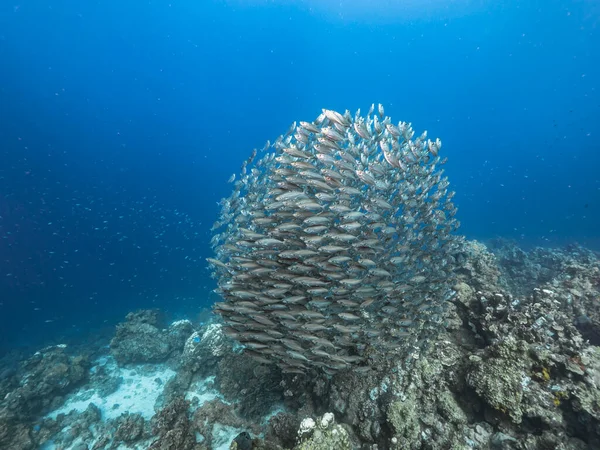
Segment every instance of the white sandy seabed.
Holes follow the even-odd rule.
[[[66,414],[73,410],[83,412],[92,402],[101,412],[101,420],[106,421],[117,418],[123,413],[128,412],[132,414],[139,413],[147,420],[151,419],[155,413],[154,406],[165,385],[176,374],[173,370],[163,365],[142,365],[125,368],[119,368],[112,357],[102,357],[96,361],[91,370],[92,374],[100,366],[104,366],[105,371],[113,377],[122,378],[122,382],[117,390],[109,395],[103,397],[99,395],[96,388],[84,387],[68,396],[63,406],[49,413],[46,417],[54,419],[61,413]],[[186,395],[187,400],[198,399],[198,408],[208,401],[218,398],[225,402],[220,393],[214,389],[214,377],[209,377],[191,385]],[[215,425],[212,430],[213,446],[214,450],[228,450],[231,442],[243,430],[221,425]],[[117,450],[140,450],[147,449],[152,440],[138,442],[132,446],[120,445]],[[56,443],[51,440],[41,445],[40,450],[55,450],[59,448]],[[62,448],[64,450],[71,450],[83,442],[81,438],[76,438],[70,446]],[[95,442],[88,442],[88,448],[92,448]],[[202,442],[203,436],[197,435],[198,442]],[[90,429],[95,436],[94,428]]]

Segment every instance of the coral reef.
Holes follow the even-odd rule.
[[[297,441],[297,435],[301,421],[297,414],[294,414],[286,412],[279,412],[270,419],[267,428],[265,441],[270,443],[275,446],[288,449],[293,447]]]
[[[171,350],[167,336],[163,328],[158,311],[140,311],[133,313],[129,313],[126,318],[126,322],[118,325],[116,331],[115,336],[110,343],[111,355],[121,364],[133,363],[156,362],[164,361],[168,356]]]
[[[298,439],[299,443],[293,448],[296,450],[315,450],[328,449],[351,450],[353,447],[349,434],[343,426],[336,424],[332,413],[326,413],[315,421],[311,418],[307,418],[302,421],[298,433]]]
[[[149,450],[167,450],[171,449],[186,450],[200,450],[202,447],[197,442],[188,416],[189,402],[180,397],[175,399],[161,410],[153,419],[153,433],[159,437],[150,445]]]
[[[145,420],[140,414],[133,414],[125,413],[119,418],[119,422],[114,435],[115,440],[126,443],[129,443],[137,441],[143,436],[144,432]]]
[[[600,260],[595,254],[576,246],[560,249],[538,249],[520,255],[526,267],[549,263],[552,269],[540,278],[538,270],[511,280],[502,265],[503,244],[509,246],[505,254],[517,254],[511,243],[494,242],[492,254],[483,243],[464,241],[455,254],[457,262],[455,282],[443,324],[427,346],[418,347],[406,357],[369,355],[375,362],[369,371],[341,370],[331,375],[317,367],[305,373],[284,373],[276,366],[245,355],[217,319],[199,326],[179,321],[165,328],[164,334],[174,336],[165,363],[121,364],[98,348],[89,348],[96,360],[69,354],[69,349],[61,346],[44,349],[17,365],[10,361],[0,365],[0,448],[31,449],[50,443],[57,449],[200,449],[220,448],[266,450],[334,449],[428,449],[592,450],[600,447],[600,347],[596,346],[594,326],[600,316]],[[135,314],[157,329],[154,312]],[[135,400],[127,397],[145,393],[153,395]],[[103,402],[105,398],[115,398],[115,404]]]
[[[64,396],[87,379],[89,363],[86,358],[81,356],[71,356],[66,353],[65,347],[60,345],[46,348],[37,352],[23,363],[18,369],[5,375],[2,385],[0,404],[0,448],[23,449],[35,448],[35,444],[29,433],[33,421],[56,405],[60,404]]]
[[[226,336],[222,331],[222,325],[218,323],[209,323],[198,332],[195,332],[188,337],[185,343],[181,360],[182,365],[185,369],[202,376],[216,371],[219,363],[224,356],[230,352],[233,346],[233,341]]]
[[[282,399],[283,391],[281,384],[281,372],[268,365],[257,365],[253,359],[245,355],[233,354],[226,356],[219,364],[219,369],[216,376],[218,390],[222,393],[225,399],[236,403],[236,411],[242,416],[252,420],[258,420],[268,414],[274,405]]]
[[[195,411],[193,418],[194,429],[204,438],[203,443],[210,448],[214,445],[215,434],[218,434],[218,428],[243,429],[251,431],[255,434],[260,434],[260,428],[249,421],[238,416],[233,405],[225,403],[219,399],[215,399],[205,403]]]

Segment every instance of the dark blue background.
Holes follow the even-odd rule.
[[[79,333],[121,319],[131,308],[158,306],[177,316],[191,317],[214,300],[204,258],[210,255],[210,227],[218,215],[217,201],[230,192],[227,180],[251,151],[284,132],[293,120],[313,120],[323,107],[366,111],[372,102],[382,102],[393,119],[411,121],[416,129],[441,138],[464,232],[469,238],[513,237],[524,245],[560,245],[574,241],[600,248],[600,9],[595,1],[422,1],[368,2],[310,1],[300,2],[187,0],[138,2],[12,1],[0,4],[0,350]]]

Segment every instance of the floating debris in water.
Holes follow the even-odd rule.
[[[242,177],[236,181],[232,195],[221,201],[221,215],[213,230],[222,230],[211,240],[216,257],[208,258],[223,301],[214,305],[214,310],[225,319],[227,333],[247,347],[259,360],[276,362],[285,372],[300,373],[318,366],[330,375],[343,368],[368,366],[365,349],[371,347],[386,351],[422,343],[428,332],[434,332],[446,307],[446,295],[454,261],[451,255],[459,241],[453,233],[459,226],[447,177],[443,175],[440,140],[430,141],[425,133],[416,138],[410,123],[393,124],[380,104],[377,110],[374,105],[366,117],[326,110],[313,122],[295,122],[285,135],[279,137],[263,156],[255,162],[256,152],[242,165]]]

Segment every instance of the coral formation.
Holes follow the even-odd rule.
[[[161,410],[153,419],[153,433],[159,437],[150,445],[149,450],[167,450],[171,449],[186,450],[197,450],[201,448],[197,442],[188,416],[189,402],[180,397],[175,399]]]
[[[328,449],[351,450],[353,447],[349,434],[343,426],[336,424],[332,413],[327,413],[315,421],[311,418],[305,418],[301,423],[298,432],[298,439],[299,443],[293,448],[296,450],[317,450]]]
[[[244,354],[218,319],[201,325],[178,321],[163,329],[155,320],[155,312],[137,312],[121,327],[140,334],[129,341],[136,344],[147,332],[147,327],[130,326],[132,322],[153,326],[169,343],[168,356],[157,346],[149,362],[135,365],[127,357],[118,361],[110,355],[115,350],[93,346],[79,356],[73,348],[62,346],[47,347],[17,364],[8,358],[0,361],[0,448],[28,450],[44,446],[68,450],[174,448],[200,450],[220,448],[267,450],[333,449],[441,449],[588,450],[600,448],[600,349],[594,339],[600,316],[600,259],[593,253],[576,246],[560,249],[515,250],[512,243],[494,243],[490,252],[483,243],[464,241],[456,252],[455,283],[443,324],[435,335],[430,335],[431,344],[404,357],[369,354],[374,366],[364,373],[351,367],[331,375],[317,367],[304,373],[285,373],[276,366]],[[503,254],[520,255],[523,267],[550,264],[550,270],[534,269],[531,273],[506,270]],[[121,351],[128,340],[121,339],[116,347]]]
[[[171,349],[160,319],[158,311],[139,311],[139,312],[127,314],[126,322],[118,325],[115,335],[110,344],[112,356],[121,364],[131,363],[156,362],[165,360],[170,353]]]
[[[17,371],[4,373],[6,377],[0,385],[0,448],[30,449],[35,448],[34,441],[30,435],[29,430],[31,423],[54,406],[60,403],[64,396],[86,380],[88,373],[89,364],[87,358],[80,356],[71,356],[67,354],[65,346],[60,345],[46,348],[37,352],[31,357],[23,362]]]

